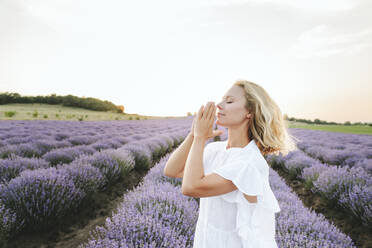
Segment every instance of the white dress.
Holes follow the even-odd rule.
[[[253,139],[245,148],[234,147],[226,149],[227,141],[220,141],[209,143],[204,150],[203,157],[204,175],[215,173],[233,182],[238,189],[228,193],[216,196],[200,198],[199,214],[194,237],[193,248],[278,248],[275,239],[275,213],[279,212],[280,208],[278,202],[269,185],[269,167]],[[257,203],[250,203],[244,197],[243,192],[248,195],[257,195]]]

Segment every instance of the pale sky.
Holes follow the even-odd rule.
[[[212,100],[218,103],[229,87],[238,79],[245,79],[261,85],[277,103],[283,112],[291,117],[341,122],[348,121],[372,122],[372,0],[230,0],[138,0],[134,1],[112,0],[0,0],[0,92],[16,92],[22,95],[48,95],[54,93],[58,95],[71,95],[100,98],[125,107],[125,112],[161,116],[185,116],[187,112],[196,112],[202,104]]]

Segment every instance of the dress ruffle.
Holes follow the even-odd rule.
[[[246,160],[241,160],[237,159],[232,163],[219,167],[213,170],[213,172],[233,182],[238,189],[227,194],[221,195],[222,199],[231,203],[237,203],[236,227],[236,231],[242,242],[244,248],[277,248],[275,241],[275,223],[269,223],[275,219],[274,213],[279,212],[280,208],[278,203],[269,185],[268,177],[265,177],[257,168],[257,167]],[[257,195],[257,203],[249,203],[242,193],[249,195]],[[265,233],[265,236],[261,236],[261,233]]]

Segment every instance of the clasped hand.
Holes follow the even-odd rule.
[[[206,139],[206,140],[222,134],[224,132],[221,130],[213,130],[213,125],[215,120],[216,112],[216,107],[214,103],[215,102],[208,102],[205,107],[202,105],[193,121],[192,126],[192,132],[194,137],[202,138]]]

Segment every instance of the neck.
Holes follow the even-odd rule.
[[[251,141],[248,137],[248,131],[246,127],[242,126],[236,128],[234,127],[229,127],[228,130],[228,135],[227,148],[236,147],[244,147]]]

